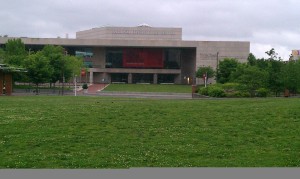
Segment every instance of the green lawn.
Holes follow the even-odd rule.
[[[212,100],[164,100],[142,99],[119,99],[99,97],[76,97],[70,96],[62,97],[33,96],[29,97],[0,97],[0,168],[117,168],[140,167],[285,167],[300,167],[300,99],[246,99]]]
[[[103,91],[109,91],[128,92],[160,92],[179,93],[190,93],[192,92],[192,88],[191,85],[178,85],[168,84],[164,85],[146,84],[111,84]]]

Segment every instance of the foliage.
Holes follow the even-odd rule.
[[[236,77],[235,81],[245,86],[248,90],[252,97],[253,96],[255,95],[255,90],[257,90],[259,88],[266,87],[267,85],[268,77],[268,73],[265,71],[260,70],[258,67],[254,66],[240,66],[237,71],[235,75]]]
[[[23,65],[24,61],[27,56],[27,53],[25,49],[25,45],[22,41],[21,39],[10,39],[6,42],[5,47],[5,57],[4,62],[10,65],[16,66],[19,67],[23,67]]]
[[[82,86],[83,89],[88,89],[88,86],[85,82]]]
[[[233,90],[238,90],[238,89],[240,85],[239,83],[224,83],[226,84],[222,84],[222,88],[225,90],[230,90],[228,91]]]
[[[274,60],[270,60],[269,63],[269,68],[267,68],[269,74],[268,83],[268,87],[270,90],[270,91],[274,92],[277,97],[278,95],[278,94],[284,90],[283,79],[282,81],[281,75],[284,64],[282,61]]]
[[[269,90],[265,88],[260,88],[256,90],[256,96],[259,97],[267,97],[269,93]]]
[[[283,68],[282,66],[282,71],[280,77],[281,75],[281,81],[282,79],[283,83],[284,88],[289,89],[292,93],[296,93],[300,88],[300,61],[289,61],[288,63],[284,64]]]
[[[250,53],[247,59],[247,64],[251,66],[255,66],[256,64],[256,60],[257,60],[254,54]]]
[[[54,83],[58,81],[58,80],[63,81],[63,78],[67,81],[72,77],[75,75],[79,75],[80,71],[80,69],[83,65],[83,62],[81,58],[78,58],[74,56],[65,55],[65,51],[63,47],[59,46],[47,45],[41,50],[44,55],[49,61],[51,68],[52,66],[53,73],[51,76],[51,81],[49,82]]]
[[[208,89],[208,96],[215,97],[224,97],[226,96],[224,90],[222,88],[215,86],[211,86],[207,87]]]
[[[210,85],[207,87],[203,87],[199,89],[199,93],[202,95],[213,97],[225,97],[226,95],[224,89],[223,89],[217,85]]]
[[[231,97],[246,98],[252,97],[251,96],[251,94],[249,92],[245,91],[236,91],[236,93],[235,91]]]
[[[44,56],[42,52],[36,52],[38,53],[30,54],[28,57],[25,61],[25,64],[24,64],[28,72],[27,73],[28,76],[31,82],[33,82],[37,87],[37,91],[35,92],[38,92],[38,86],[40,83],[44,83],[49,82],[52,74],[53,70],[50,65],[48,59]]]
[[[225,58],[224,60],[220,62],[218,67],[217,74],[217,82],[222,84],[226,83],[230,81],[230,78],[231,74],[235,71],[239,63],[236,59]]]
[[[204,88],[206,87],[203,87],[199,89],[198,92],[199,94],[203,95],[208,96],[208,87]]]
[[[0,49],[0,64],[4,63],[5,56],[5,52],[1,47]]]
[[[203,78],[203,75],[206,74],[207,74],[207,82],[208,80],[208,79],[213,77],[215,76],[215,72],[212,67],[208,66],[209,67],[199,67],[196,73],[196,77],[199,78]]]
[[[62,80],[63,75],[62,73],[65,66],[64,65],[64,60],[63,55],[64,57],[64,51],[63,47],[59,46],[47,45],[42,50],[43,55],[47,58],[51,67],[53,71],[53,75],[52,73],[50,82],[53,83],[57,82],[59,80],[63,81]]]

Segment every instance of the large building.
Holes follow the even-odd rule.
[[[21,38],[25,44],[27,49],[33,50],[37,50],[48,44],[55,45],[61,45],[67,50],[68,54],[80,56],[83,56],[84,62],[89,69],[86,77],[81,79],[91,83],[151,83],[155,84],[160,83],[191,84],[196,82],[195,73],[198,68],[202,66],[210,66],[217,69],[218,62],[225,58],[235,58],[242,62],[246,62],[250,49],[250,42],[224,41],[188,41],[182,40],[182,28],[159,28],[151,27],[145,24],[135,27],[102,27],[76,32],[76,39],[62,38]],[[0,45],[5,44],[9,37],[0,37]]]

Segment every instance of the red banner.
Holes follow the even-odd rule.
[[[134,48],[127,48],[123,49],[123,67],[127,67],[146,68],[163,68],[163,50],[161,49],[152,49]]]

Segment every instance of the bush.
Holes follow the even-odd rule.
[[[239,89],[240,84],[238,83],[226,83],[222,85],[222,88],[225,90],[235,90]]]
[[[83,90],[84,89],[88,89],[88,85],[86,83],[82,85]]]
[[[258,88],[260,89],[256,90],[256,96],[259,97],[267,97],[269,93],[269,90],[265,88]]]
[[[200,88],[198,91],[199,94],[203,95],[208,96],[208,88],[202,87],[204,88]]]
[[[215,97],[224,97],[226,96],[225,92],[221,87],[213,86],[209,86],[208,89],[208,96]]]
[[[247,97],[251,97],[251,94],[248,92],[242,91],[238,91],[234,93],[232,97],[241,97],[242,98]]]

